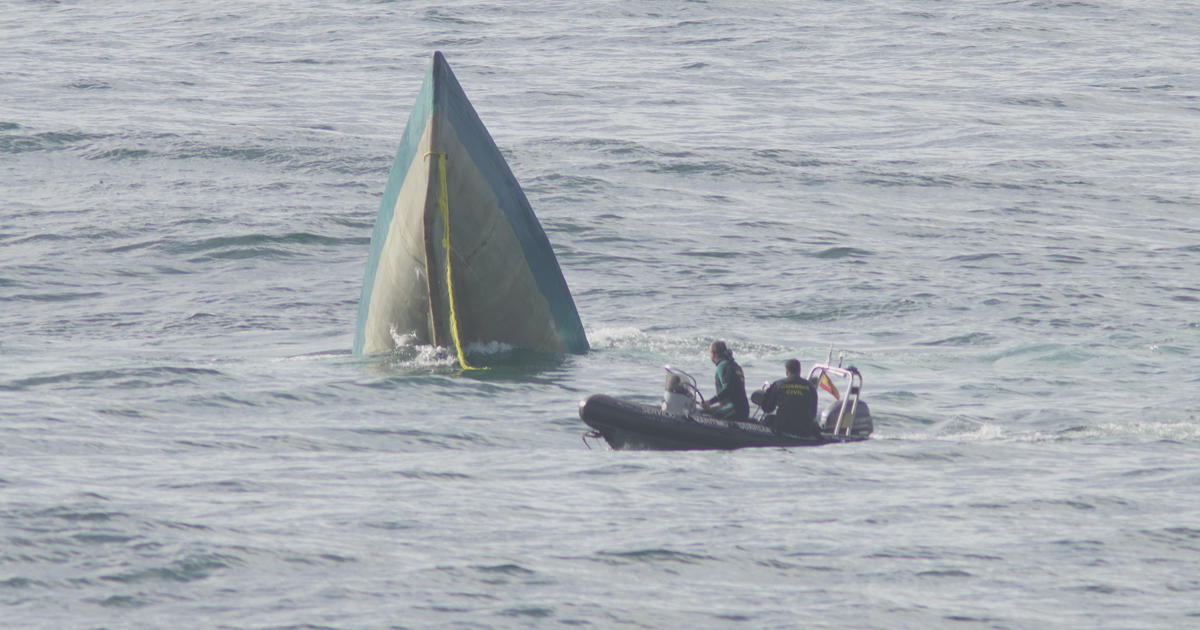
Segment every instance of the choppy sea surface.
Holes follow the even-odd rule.
[[[98,2],[0,1],[0,621],[4,628],[997,628],[1179,628],[1200,626],[1200,162],[1200,10],[1194,2],[1079,1],[656,2]],[[371,228],[395,148],[433,50],[442,50],[525,189],[557,253],[594,349],[583,356],[547,357],[481,346],[493,369],[462,374],[447,349],[414,347],[362,358],[349,353]],[[754,385],[779,376],[783,359],[822,360],[832,348],[862,370],[877,429],[873,441],[818,448],[699,452],[616,452],[582,442],[576,403],[591,392],[655,401],[666,362],[694,372],[711,392],[707,344],[727,338]]]

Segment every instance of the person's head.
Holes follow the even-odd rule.
[[[801,364],[798,360],[793,358],[786,361],[784,365],[787,376],[797,376],[800,374]]]
[[[725,342],[721,340],[715,340],[710,346],[710,353],[713,363],[718,363],[722,360],[728,359],[732,357],[732,354]]]

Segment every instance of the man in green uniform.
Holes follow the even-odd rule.
[[[710,345],[711,360],[716,365],[715,386],[718,393],[705,402],[705,411],[718,417],[735,420],[745,420],[749,418],[749,405],[746,394],[743,370],[734,359],[732,353],[725,342],[718,340]]]

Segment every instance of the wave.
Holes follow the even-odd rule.
[[[0,153],[16,154],[33,152],[56,151],[84,147],[89,143],[112,137],[111,134],[98,134],[75,131],[55,132],[48,131],[39,133],[27,134],[4,133],[0,135]],[[4,123],[8,128],[0,126],[0,131],[12,131],[23,128],[17,123]]]
[[[219,142],[220,133],[185,135],[170,133],[139,131],[120,133],[99,133],[73,129],[33,132],[18,123],[2,123],[0,127],[0,154],[67,151],[87,160],[117,163],[159,161],[225,161],[239,163],[254,163],[277,167],[284,171],[304,173],[326,173],[343,176],[386,173],[387,156],[364,153],[360,144],[333,134],[322,128],[309,127],[302,136],[247,138],[231,137]]]
[[[0,383],[0,391],[24,391],[48,387],[66,386],[70,388],[89,387],[107,388],[111,387],[130,388],[150,388],[192,384],[215,377],[226,377],[221,371],[205,368],[163,366],[153,367],[82,371],[23,378]]]
[[[291,232],[283,234],[264,234],[260,233],[211,237],[193,240],[166,239],[132,245],[121,246],[118,250],[149,247],[158,248],[169,254],[201,254],[193,258],[189,262],[197,262],[207,259],[274,258],[300,256],[324,256],[342,246],[366,247],[370,237],[335,237],[307,232]]]
[[[590,559],[598,560],[606,564],[631,564],[638,563],[655,564],[664,563],[687,564],[699,564],[716,559],[712,556],[683,552],[665,548],[646,548],[627,551],[598,551]]]

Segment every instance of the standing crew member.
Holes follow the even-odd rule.
[[[716,340],[710,346],[711,361],[716,365],[715,384],[717,394],[705,402],[705,410],[717,417],[734,420],[747,420],[749,416],[749,405],[746,394],[743,370],[734,359],[732,353],[724,341]]]
[[[818,394],[814,385],[800,375],[801,365],[797,359],[790,359],[784,363],[786,376],[772,383],[762,396],[760,406],[767,413],[775,412],[774,416],[768,417],[765,423],[776,431],[814,438],[820,437],[821,429],[817,421]]]

